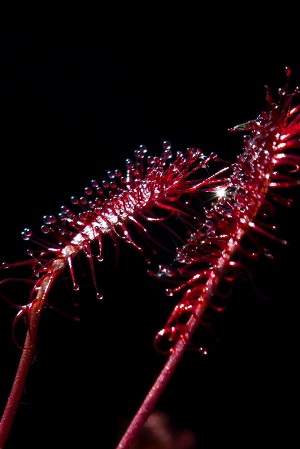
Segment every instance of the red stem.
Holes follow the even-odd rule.
[[[178,341],[173,351],[168,360],[139,409],[127,430],[123,436],[117,448],[118,449],[129,449],[135,438],[141,429],[143,425],[151,413],[170,379],[183,355],[188,342],[182,339]]]
[[[17,411],[20,400],[23,393],[24,387],[32,361],[34,357],[35,353],[35,348],[32,342],[32,333],[28,329],[26,336],[25,343],[25,347],[23,350],[12,388],[4,410],[0,424],[0,449],[3,449],[6,441],[9,435],[13,422],[15,415]],[[37,317],[36,322],[37,325],[38,318]]]
[[[41,312],[49,290],[54,280],[59,273],[59,270],[53,271],[51,271],[41,280],[37,294],[30,307],[29,323],[22,353],[11,391],[6,404],[0,423],[0,449],[4,449],[5,444],[11,430],[13,423],[24,388],[25,384],[31,364],[35,355],[35,344],[37,331],[40,319]]]
[[[228,245],[228,251],[220,258],[215,271],[208,280],[205,292],[199,299],[199,303],[196,309],[187,324],[187,331],[183,337],[176,343],[168,360],[137,412],[119,443],[116,449],[130,449],[133,442],[137,435],[141,430],[144,424],[151,413],[170,380],[176,368],[184,354],[193,334],[198,326],[205,311],[210,302],[213,293],[229,263],[238,245],[238,243],[244,232],[241,227],[237,233],[237,237],[235,241]]]

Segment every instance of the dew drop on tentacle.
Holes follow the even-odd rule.
[[[25,228],[21,233],[21,238],[26,241],[30,239],[31,238],[33,233],[31,229],[29,228]]]
[[[102,180],[102,187],[105,189],[109,189],[110,185],[108,180]]]
[[[115,174],[114,171],[108,170],[107,173],[108,178],[112,180],[113,179],[115,178]]]
[[[156,157],[154,156],[149,155],[147,158],[147,164],[149,167],[155,164],[156,160]]]
[[[81,196],[80,199],[80,204],[84,206],[87,205],[88,201],[86,197],[85,196]]]
[[[96,190],[96,193],[101,197],[105,198],[104,190],[100,187],[99,186]]]
[[[75,205],[78,205],[79,204],[79,200],[78,197],[74,196],[72,196],[71,199],[71,203]]]
[[[74,218],[74,214],[73,211],[66,206],[64,205],[62,205],[61,208],[61,212],[68,217],[72,218],[73,216]]]
[[[208,351],[207,348],[203,347],[199,347],[198,351],[201,355],[202,356],[206,356],[208,355]]]
[[[85,187],[84,190],[85,194],[90,196],[91,194],[92,196],[93,192],[92,188],[89,187]]]
[[[97,180],[92,179],[90,182],[93,188],[95,188],[95,189],[99,188],[99,184]]]
[[[173,154],[172,153],[171,147],[172,149],[171,143],[168,141],[164,141],[163,144],[163,157],[164,161],[166,161],[172,158]]]
[[[292,72],[290,67],[288,66],[285,67],[285,72],[288,79],[290,77]]]
[[[147,152],[148,151],[146,145],[141,144],[138,149],[134,150],[134,155],[136,158],[141,160],[142,159],[146,156],[145,155]]]
[[[174,290],[172,289],[168,289],[167,287],[166,291],[166,295],[170,297],[172,297],[174,294]]]
[[[110,189],[115,192],[118,190],[118,186],[116,182],[115,181],[111,181],[110,184]]]
[[[121,178],[122,177],[122,173],[121,170],[117,169],[115,171],[115,177],[117,178]]]
[[[48,234],[50,233],[50,229],[52,229],[48,226],[44,225],[43,224],[40,228],[43,234]]]
[[[45,215],[44,217],[43,215],[43,220],[46,225],[54,224],[57,220],[55,216],[53,215]]]
[[[164,141],[163,142],[163,149],[166,150],[171,150],[172,147],[170,142],[166,140]]]
[[[134,154],[136,161],[133,172],[134,178],[141,179],[143,179],[145,174],[144,171],[144,159],[147,152],[148,151],[146,145],[141,144],[138,149],[134,150]]]
[[[2,262],[1,267],[4,269],[6,269],[10,268],[10,263],[4,262]]]

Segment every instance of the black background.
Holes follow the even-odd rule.
[[[299,27],[292,12],[273,14],[256,9],[241,11],[228,6],[222,11],[216,5],[203,11],[196,3],[194,7],[173,8],[166,11],[144,5],[137,9],[117,6],[110,11],[29,11],[0,17],[1,205],[0,259],[9,262],[24,260],[29,246],[20,239],[22,228],[31,227],[38,235],[43,215],[57,213],[62,204],[70,205],[70,195],[81,195],[91,179],[105,179],[107,170],[124,169],[126,160],[140,144],[147,145],[149,154],[161,154],[163,140],[170,140],[174,151],[198,146],[207,154],[213,151],[225,159],[232,160],[242,151],[242,136],[227,133],[230,127],[256,117],[266,106],[264,85],[269,84],[275,94],[286,82],[284,66],[292,67],[292,85],[300,81]],[[117,268],[109,261],[113,246],[107,241],[107,266],[101,269],[100,287],[105,296],[100,303],[95,297],[90,279],[83,281],[75,297],[79,304],[75,313],[72,302],[59,291],[54,301],[64,312],[80,315],[80,322],[49,309],[45,310],[39,333],[37,358],[30,371],[25,390],[6,449],[33,448],[94,448],[113,449],[119,440],[123,422],[132,418],[167,359],[153,349],[153,337],[163,326],[174,304],[164,293],[164,285],[146,276],[144,262],[131,247],[122,247]],[[298,230],[300,203],[299,191],[295,189],[292,209],[278,208],[279,235],[289,241],[289,247],[267,242],[275,260],[263,260],[251,267],[255,286],[270,299],[259,297],[250,282],[238,282],[225,312],[215,318],[211,331],[201,331],[195,337],[195,346],[207,346],[208,354],[205,358],[197,351],[188,351],[156,407],[170,416],[176,428],[189,428],[197,437],[199,449],[229,446],[239,448],[270,447],[282,437],[283,447],[292,447],[289,442],[298,439],[296,417],[299,400],[298,256],[300,247]],[[20,353],[11,342],[11,327],[15,311],[3,300],[0,304],[0,363],[1,403],[3,407],[11,386]]]

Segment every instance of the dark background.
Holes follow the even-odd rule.
[[[273,14],[254,9],[243,11],[228,7],[222,11],[216,6],[204,11],[196,6],[166,11],[144,5],[141,9],[116,7],[109,11],[80,11],[67,13],[48,11],[20,12],[0,17],[1,211],[0,260],[11,262],[25,260],[27,245],[19,236],[23,228],[30,226],[38,236],[43,214],[58,214],[61,204],[70,205],[70,195],[81,195],[91,179],[104,180],[108,169],[124,169],[126,160],[140,144],[147,145],[149,154],[160,155],[163,140],[170,140],[174,151],[198,146],[207,154],[213,151],[225,159],[232,160],[242,151],[242,136],[227,133],[230,127],[256,117],[266,106],[264,85],[269,84],[275,94],[286,82],[284,66],[291,66],[293,86],[300,81],[299,27],[292,12]],[[72,303],[59,289],[54,302],[66,313],[80,315],[80,322],[49,309],[45,310],[39,333],[37,358],[32,366],[24,393],[6,449],[33,448],[94,448],[113,449],[117,444],[123,424],[132,418],[167,359],[153,349],[153,337],[163,326],[174,304],[164,293],[164,284],[146,276],[144,263],[131,247],[121,247],[119,266],[115,269],[111,260],[112,245],[107,241],[107,266],[101,269],[100,289],[104,292],[104,301],[97,301],[90,279],[81,281],[81,290],[74,296],[79,305],[76,311]],[[169,414],[176,429],[188,428],[195,433],[200,449],[229,446],[239,448],[271,447],[282,438],[282,447],[291,447],[289,442],[298,439],[296,416],[299,402],[298,333],[299,212],[300,193],[295,189],[292,209],[278,208],[279,235],[290,240],[287,248],[271,241],[267,244],[275,258],[250,265],[255,285],[268,299],[258,296],[249,281],[238,282],[225,312],[213,319],[210,330],[197,332],[194,343],[196,347],[205,346],[209,352],[205,358],[195,349],[186,354],[156,408]],[[20,352],[11,342],[11,327],[15,311],[3,300],[0,304],[0,397],[3,408],[12,383]]]

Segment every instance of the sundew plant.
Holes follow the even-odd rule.
[[[280,245],[286,245],[288,241],[277,234],[276,208],[289,207],[293,201],[282,192],[299,185],[300,106],[297,102],[298,88],[290,89],[291,69],[286,67],[287,83],[274,95],[266,86],[266,109],[250,120],[232,127],[229,131],[241,133],[242,149],[233,162],[225,161],[219,153],[204,154],[199,148],[188,148],[175,154],[169,141],[165,141],[160,155],[150,154],[144,144],[134,151],[133,159],[126,159],[124,172],[118,170],[110,171],[103,182],[93,179],[80,197],[72,196],[70,205],[63,205],[57,215],[44,215],[40,233],[26,227],[21,236],[29,245],[26,259],[22,261],[3,262],[1,269],[0,293],[2,301],[17,311],[12,326],[12,337],[20,354],[20,361],[2,416],[0,427],[0,449],[4,449],[23,393],[30,367],[34,360],[40,320],[46,306],[51,306],[50,293],[58,281],[67,280],[75,298],[80,287],[77,260],[84,257],[87,263],[97,299],[102,301],[101,281],[97,275],[96,264],[105,264],[104,247],[109,239],[113,243],[117,258],[121,242],[128,244],[141,256],[151,279],[166,287],[166,295],[172,299],[174,307],[164,326],[154,337],[154,348],[166,355],[166,362],[121,439],[116,449],[130,449],[166,388],[184,353],[190,347],[195,330],[204,323],[208,310],[222,310],[222,298],[229,296],[235,279],[241,271],[248,273],[247,260],[259,262],[260,258],[268,255],[268,249],[263,241],[275,241]],[[15,337],[15,330],[20,323],[25,323],[26,331],[24,342]],[[23,284],[28,294],[20,301],[14,293]],[[20,277],[14,273],[28,268],[28,277]],[[164,260],[153,269],[152,257],[159,260]],[[164,254],[168,254],[170,262],[165,263]],[[205,356],[206,350],[204,346],[200,351]]]

